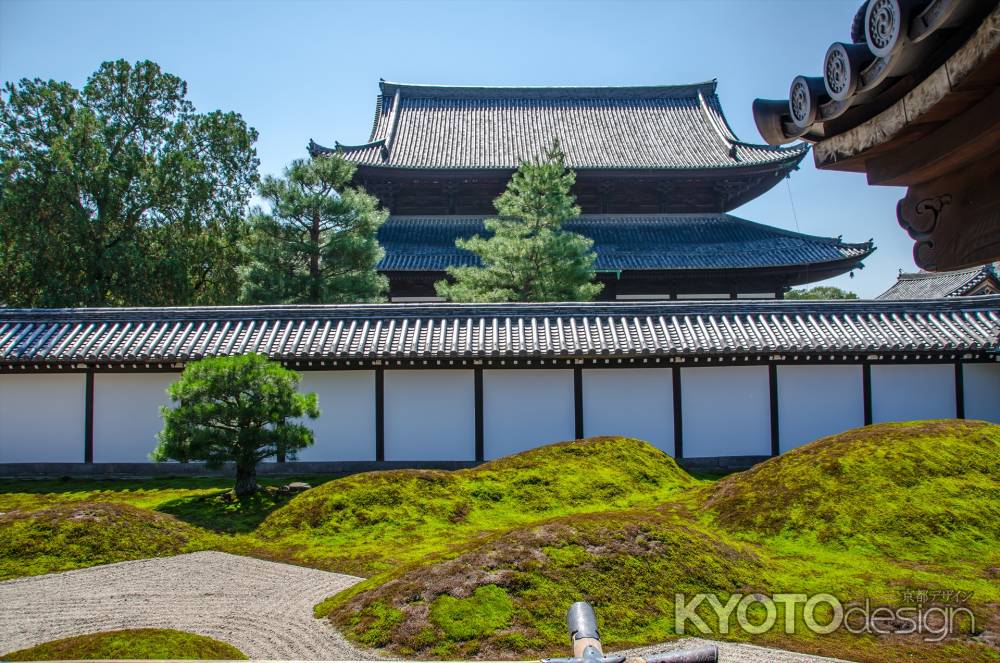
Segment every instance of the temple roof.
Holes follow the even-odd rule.
[[[416,169],[514,169],[523,160],[539,157],[554,137],[559,139],[572,169],[676,170],[744,168],[772,165],[790,168],[801,160],[808,148],[803,145],[783,148],[745,143],[736,138],[724,117],[716,91],[716,81],[687,85],[635,87],[462,87],[401,84],[381,81],[371,136],[366,144],[325,147],[309,142],[312,156],[337,150],[354,163],[385,168]]]
[[[975,294],[990,294],[990,290],[979,292],[981,286],[990,287],[990,281],[994,288],[1000,287],[999,263],[992,263],[968,269],[944,272],[930,272],[900,273],[895,284],[876,298],[884,300],[911,299],[927,299],[962,296],[975,292]]]
[[[684,215],[677,214],[609,215],[583,215],[563,225],[565,229],[593,239],[597,270],[699,270],[765,268],[846,261],[844,271],[854,267],[874,250],[871,242],[856,244],[843,243],[839,238],[826,238],[797,233],[752,222],[727,214]],[[484,232],[484,216],[391,216],[379,230],[379,240],[386,253],[378,268],[384,271],[443,271],[446,267],[479,264],[475,255],[455,247],[455,239]]]
[[[137,364],[183,362],[210,356],[261,353],[278,360],[313,362],[356,360],[534,357],[553,358],[623,357],[644,358],[723,355],[736,357],[772,353],[932,353],[981,351],[993,355],[1000,349],[1000,296],[925,301],[822,301],[488,304],[417,304],[161,308],[0,310],[0,370],[27,370],[33,364],[79,367],[79,363]]]

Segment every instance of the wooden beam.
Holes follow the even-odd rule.
[[[574,367],[574,405],[575,427],[575,435],[576,439],[584,439],[584,433],[583,391],[583,385],[582,368]]]
[[[378,366],[375,370],[375,422],[376,438],[375,442],[376,448],[376,461],[385,461],[385,424],[384,401],[384,369]]]
[[[485,459],[484,448],[484,410],[483,387],[483,368],[474,368],[474,389],[475,427],[475,460],[482,463]]]
[[[920,141],[867,160],[868,184],[895,186],[911,185],[937,178],[982,158],[995,151],[1000,141],[1000,88]]]
[[[94,369],[91,365],[87,370],[85,374],[85,414],[84,437],[84,463],[94,463],[94,396],[95,376]]]
[[[862,367],[863,389],[864,425],[871,425],[873,421],[871,378],[871,366],[868,362],[864,362]]]
[[[964,375],[963,364],[961,360],[955,361],[955,388],[956,410],[956,418],[961,419],[965,419],[964,387]]]
[[[672,387],[673,407],[674,441],[674,459],[683,459],[683,421],[682,402],[681,379],[680,367],[674,366],[672,369],[672,377],[673,383]]]
[[[1000,224],[996,223],[1000,205],[1000,187],[995,186],[1000,179],[1000,152],[995,152],[979,160],[963,164],[962,168],[939,178],[909,187],[906,196],[897,204],[897,221],[915,241],[913,255],[917,266],[930,271],[947,271],[980,265],[1000,258]]]
[[[772,363],[768,367],[770,411],[771,456],[775,456],[780,455],[779,406],[778,399],[777,366]]]

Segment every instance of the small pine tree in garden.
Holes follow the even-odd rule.
[[[592,240],[562,229],[562,225],[581,214],[570,191],[575,181],[575,173],[567,168],[559,142],[555,139],[540,160],[523,162],[513,176],[506,190],[493,203],[501,218],[487,219],[485,226],[492,236],[457,240],[456,245],[477,255],[482,265],[448,268],[452,282],[440,281],[435,286],[439,295],[451,301],[467,302],[542,301],[587,301],[597,295],[604,286],[593,282],[595,253],[591,252]]]
[[[316,418],[320,415],[316,394],[298,394],[301,376],[262,355],[249,355],[209,358],[193,362],[186,366],[179,380],[171,385],[168,392],[175,406],[161,408],[164,426],[151,457],[155,461],[204,461],[209,468],[217,468],[226,462],[234,462],[236,473],[234,492],[238,498],[257,492],[256,468],[259,461],[282,454],[294,459],[297,451],[313,444],[313,433],[309,428],[295,421],[303,417]]]

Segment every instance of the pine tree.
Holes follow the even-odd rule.
[[[258,212],[252,219],[251,261],[244,271],[244,300],[253,303],[349,303],[378,301],[388,287],[387,280],[374,269],[383,254],[376,237],[377,230],[388,214],[379,207],[377,199],[358,188],[349,186],[356,167],[336,154],[311,160],[296,160],[286,169],[282,178],[264,177],[259,194],[270,203],[271,213]]]
[[[257,491],[256,466],[266,458],[285,455],[294,460],[298,451],[314,443],[313,431],[302,423],[303,417],[314,419],[320,415],[316,393],[298,393],[301,375],[262,355],[248,354],[208,358],[186,364],[182,376],[167,389],[175,407],[160,407],[165,428],[158,435],[158,443],[150,457],[156,461],[204,461],[209,468],[220,468],[224,462],[233,462],[236,471],[235,494],[242,498]]]
[[[575,173],[568,169],[558,140],[554,140],[541,159],[523,162],[513,176],[506,190],[493,202],[500,218],[487,219],[484,226],[493,236],[457,240],[456,245],[477,255],[482,265],[448,268],[452,282],[442,281],[435,284],[438,295],[451,301],[470,302],[535,301],[589,301],[601,291],[602,284],[592,282],[595,254],[591,252],[592,240],[564,230],[561,225],[581,214],[570,191],[575,181]]]

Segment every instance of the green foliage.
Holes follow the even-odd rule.
[[[204,461],[209,468],[217,468],[227,461],[236,465],[236,496],[244,497],[257,491],[256,464],[264,459],[282,454],[294,460],[298,450],[313,444],[313,432],[303,424],[289,421],[306,416],[315,418],[319,416],[316,394],[298,394],[300,375],[261,355],[249,355],[208,358],[187,364],[180,378],[170,386],[168,392],[176,407],[161,407],[164,429],[158,436],[159,444],[150,456],[156,461]]]
[[[591,252],[592,241],[580,235],[562,230],[562,225],[581,213],[570,191],[575,181],[575,174],[565,166],[565,156],[556,139],[540,160],[523,162],[504,191],[493,203],[501,218],[488,219],[484,226],[492,235],[486,238],[477,235],[467,240],[459,239],[456,245],[475,254],[481,262],[481,267],[452,267],[447,270],[453,282],[443,281],[436,284],[438,295],[452,301],[472,302],[535,301],[588,301],[600,292],[602,284],[592,282],[595,254]]]
[[[253,303],[348,303],[377,301],[387,289],[388,281],[374,269],[383,254],[376,238],[377,230],[387,216],[374,197],[350,185],[356,167],[338,154],[310,160],[295,160],[285,171],[283,178],[265,177],[259,194],[271,204],[271,214],[259,212],[252,219],[251,262],[245,270],[243,299]]]
[[[211,536],[170,516],[122,504],[81,502],[29,512],[14,511],[0,515],[0,580],[25,575],[35,575],[122,561],[177,554],[206,548],[214,542]]]
[[[477,587],[469,598],[456,598],[447,594],[438,596],[431,605],[429,617],[431,623],[441,629],[447,639],[451,641],[466,641],[491,635],[493,632],[508,626],[514,614],[514,606],[508,594],[503,588],[491,584]]]
[[[161,659],[245,660],[247,656],[231,645],[201,635],[168,629],[128,629],[124,630],[95,633],[61,639],[3,655],[3,660],[16,661],[68,660]]]
[[[855,300],[859,298],[856,293],[844,290],[840,288],[831,286],[816,286],[809,288],[794,288],[790,290],[784,295],[785,299],[800,300]]]
[[[26,79],[3,86],[6,99],[0,99],[0,267],[0,302],[15,306],[91,306],[208,304],[234,302],[239,290],[232,273],[241,260],[239,244],[244,232],[246,206],[257,180],[256,134],[237,113],[195,113],[183,80],[161,71],[156,63],[117,61],[103,63],[80,91],[67,83]]]

